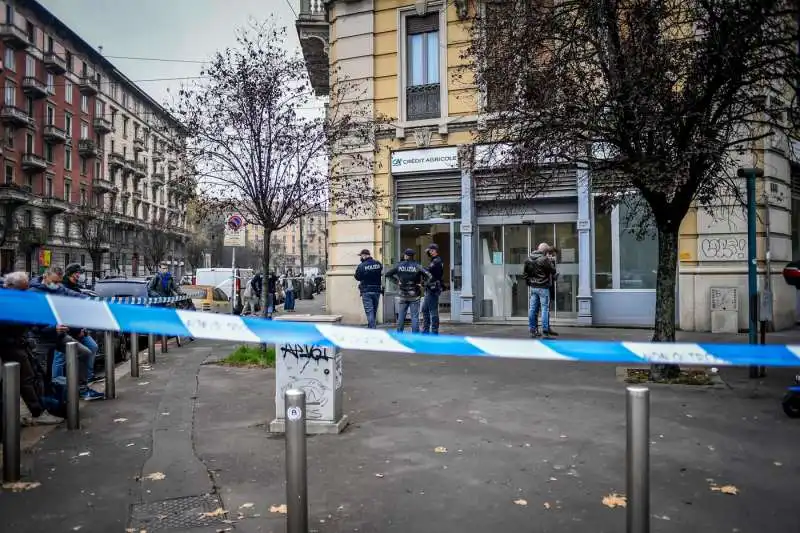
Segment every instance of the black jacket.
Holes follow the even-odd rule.
[[[549,288],[552,286],[553,278],[556,272],[554,261],[541,252],[537,251],[525,260],[523,275],[527,285],[534,288]]]
[[[260,272],[253,277],[251,282],[253,294],[253,296],[260,300],[263,290],[263,276]]]
[[[62,296],[66,296],[86,299],[87,297],[81,293],[70,289],[66,287],[62,284],[53,289],[49,288],[42,282],[42,278],[37,278],[30,282],[30,291]],[[57,331],[55,326],[39,326],[31,329],[39,343],[59,346],[63,345],[64,334]],[[70,328],[68,334],[75,339],[80,339],[83,332],[82,328]]]
[[[159,272],[149,281],[147,288],[149,294],[158,297],[166,297],[173,296],[178,294],[174,278],[170,272],[164,273]],[[164,281],[164,276],[167,276],[166,283]]]
[[[422,293],[422,285],[423,281],[426,283],[432,279],[430,272],[415,261],[407,260],[399,263],[384,275],[388,278],[393,278],[397,281],[399,288],[399,297],[406,300],[415,300],[420,298]]]
[[[360,263],[355,272],[354,277],[359,283],[359,289],[361,294],[368,293],[377,293],[381,292],[382,284],[382,277],[383,265],[378,261],[370,257]]]
[[[428,270],[431,275],[431,279],[428,283],[427,287],[429,291],[441,293],[443,289],[444,262],[440,256],[431,257],[431,261]]]

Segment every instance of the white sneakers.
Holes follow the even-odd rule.
[[[56,425],[62,423],[64,419],[53,415],[46,411],[44,411],[40,416],[36,417],[29,415],[21,415],[21,425],[27,427],[41,425]]]

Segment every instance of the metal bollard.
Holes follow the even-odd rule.
[[[286,446],[287,533],[308,533],[309,522],[308,515],[307,484],[306,420],[305,405],[306,398],[303,390],[291,389],[285,392],[286,420],[285,434]]]
[[[130,373],[131,377],[138,378],[140,374],[139,363],[139,337],[138,333],[130,333],[130,348],[131,352],[130,357]]]
[[[649,412],[650,405],[649,388],[641,386],[629,386],[627,390],[626,413],[627,424],[626,439],[626,455],[627,533],[650,533],[650,462],[649,458],[650,444]]]
[[[161,338],[161,353],[167,353],[168,351],[168,338],[166,335],[162,335]]]
[[[116,398],[115,383],[115,361],[114,338],[113,333],[108,331],[104,334],[105,368],[105,399],[112,399]],[[124,337],[123,335],[121,342],[124,342]]]
[[[79,380],[79,364],[77,350],[77,342],[72,342],[66,343],[66,353],[65,351],[66,363],[67,393],[67,430],[76,430],[80,428],[79,399],[79,391],[80,387]]]
[[[17,361],[3,364],[3,383],[2,387],[3,397],[3,433],[2,437],[3,453],[2,452],[3,483],[12,483],[20,480],[21,439],[20,426],[20,365]]]
[[[153,364],[156,362],[155,345],[155,334],[148,334],[148,363]]]

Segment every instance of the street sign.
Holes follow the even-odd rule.
[[[244,247],[246,244],[245,234],[246,236],[246,227],[243,217],[237,213],[231,213],[226,219],[224,238],[223,246],[236,247]]]

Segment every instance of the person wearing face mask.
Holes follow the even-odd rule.
[[[68,342],[77,342],[79,366],[79,392],[82,399],[90,401],[104,399],[103,394],[88,387],[88,380],[93,363],[95,353],[81,341],[86,332],[82,329],[58,325],[34,328],[34,333],[37,340],[37,352],[40,358],[50,372],[50,379],[63,377],[66,364],[64,353]],[[41,278],[35,280],[30,283],[30,290],[58,296],[86,298],[82,293],[71,290],[63,285],[64,271],[59,267],[50,267]]]
[[[85,282],[85,270],[79,263],[71,263],[65,268],[63,281],[62,284],[65,288],[80,294],[82,286]],[[98,343],[84,329],[77,332],[77,340],[91,351],[91,355],[89,359],[88,378],[89,384],[98,381],[102,378],[95,375],[94,370],[95,359],[99,349]]]
[[[150,281],[147,288],[148,294],[154,297],[166,297],[175,296],[179,294],[176,286],[175,279],[169,271],[167,264],[162,263],[158,272]]]
[[[422,305],[422,313],[423,317],[422,334],[430,333],[438,336],[439,328],[439,298],[443,289],[443,284],[444,264],[442,259],[439,254],[439,249],[437,244],[431,243],[425,251],[430,258],[430,264],[427,270],[431,273],[431,278],[426,285],[424,299]]]
[[[383,265],[372,257],[369,249],[363,249],[359,254],[361,261],[356,270],[354,276],[359,283],[359,290],[369,329],[376,329],[377,312],[382,291],[382,277]]]
[[[427,284],[432,279],[431,274],[414,259],[415,251],[409,248],[405,250],[402,261],[386,272],[385,277],[397,281],[399,292],[398,298],[399,312],[397,327],[397,331],[402,333],[404,329],[406,316],[410,311],[411,317],[411,330],[413,334],[419,332],[419,321],[420,299],[423,285]]]

